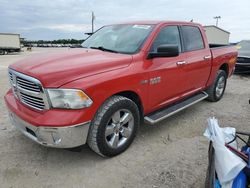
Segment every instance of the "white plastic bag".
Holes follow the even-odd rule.
[[[246,165],[246,163],[239,157],[230,151],[224,144],[232,140],[233,140],[236,131],[235,128],[231,128],[229,127],[225,128],[221,128],[219,127],[217,119],[213,118],[208,118],[208,126],[204,133],[204,136],[208,138],[208,139],[212,141],[214,150],[215,150],[215,169],[217,173],[218,178],[221,184],[222,188],[231,188],[234,179],[239,173]],[[237,146],[236,142],[235,142],[230,145],[236,148],[237,148]]]

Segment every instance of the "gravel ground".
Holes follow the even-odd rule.
[[[7,69],[8,65],[18,60],[36,53],[51,51],[64,50],[62,49],[41,49],[37,48],[30,52],[23,52],[19,54],[12,55],[0,56],[0,93],[1,97],[0,104],[1,109],[0,114],[0,187],[66,187],[97,188],[101,187],[120,188],[118,187],[126,188],[143,187],[147,188],[174,187],[204,187],[204,183],[207,165],[207,156],[208,142],[202,135],[206,126],[206,119],[212,115],[218,118],[221,126],[232,126],[240,130],[250,131],[250,106],[248,103],[250,96],[250,76],[232,76],[228,81],[228,85],[223,99],[216,103],[212,103],[205,101],[199,103],[154,126],[142,125],[138,134],[134,142],[126,152],[114,158],[106,159],[100,157],[90,150],[87,146],[83,146],[80,151],[73,151],[58,149],[47,148],[36,144],[22,135],[10,124],[4,102],[3,97],[9,87],[7,76]]]

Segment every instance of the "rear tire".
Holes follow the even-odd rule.
[[[119,154],[125,151],[130,145],[133,141],[136,135],[136,133],[140,123],[140,119],[139,110],[136,104],[131,100],[125,97],[117,95],[118,96],[113,96],[105,101],[103,105],[100,107],[91,123],[87,142],[90,148],[95,152],[100,155],[104,157],[111,157]]]
[[[220,100],[223,97],[226,86],[227,80],[227,75],[225,71],[223,70],[219,70],[217,73],[216,79],[215,79],[213,83],[206,91],[209,96],[208,96],[207,100],[212,102],[216,102]]]

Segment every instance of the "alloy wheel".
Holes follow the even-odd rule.
[[[134,127],[134,118],[132,112],[126,109],[122,109],[117,111],[111,116],[111,117],[106,126],[105,133],[105,138],[107,143],[111,148],[115,149],[120,147],[125,144],[130,137],[133,131]]]

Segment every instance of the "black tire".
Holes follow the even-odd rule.
[[[1,50],[0,51],[0,55],[5,55],[5,51]]]
[[[91,123],[87,141],[88,144],[91,149],[98,154],[104,157],[111,157],[119,154],[125,151],[130,145],[133,141],[136,135],[140,122],[140,117],[138,108],[136,104],[131,100],[123,96],[115,95],[106,100],[102,106],[100,107]],[[123,110],[129,113],[130,118],[128,125],[125,124],[121,126],[129,126],[129,123],[132,125],[132,119],[133,121],[133,128],[129,128],[129,136],[125,138],[127,140],[123,142],[119,147],[117,143],[113,148],[110,143],[109,138],[106,134],[108,127],[115,125],[112,118],[114,117],[115,113],[122,113]],[[118,132],[114,132],[118,130],[116,129],[110,136],[118,135],[118,140],[123,139],[119,128]],[[123,117],[121,114],[121,119]],[[122,121],[117,121],[120,122]]]
[[[214,149],[212,145],[212,143],[210,140],[208,155],[208,166],[206,174],[205,184],[205,188],[214,188],[214,184],[216,175],[215,166],[215,161],[214,156],[215,158]]]
[[[208,96],[207,100],[212,102],[216,102],[220,100],[223,97],[227,82],[227,75],[225,71],[223,70],[219,70],[217,73],[216,79],[215,79],[213,83],[206,91],[209,96]],[[220,89],[222,89],[220,95],[216,94],[216,89],[220,83],[224,78],[224,84],[223,88]]]

